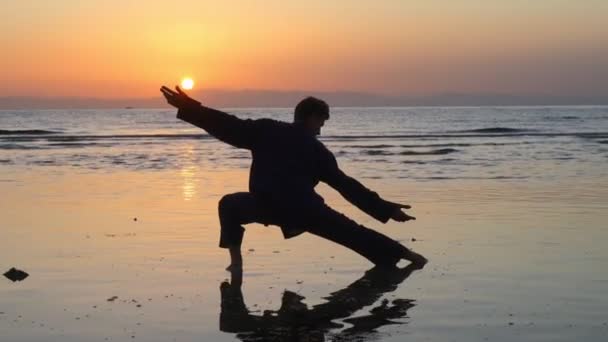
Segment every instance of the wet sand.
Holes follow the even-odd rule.
[[[223,194],[247,189],[247,170],[207,169],[203,165],[175,171],[140,172],[126,171],[77,171],[53,167],[18,170],[6,168],[0,176],[2,228],[0,232],[0,272],[15,267],[30,274],[20,283],[0,278],[0,341],[184,341],[287,340],[295,338],[340,341],[362,340],[495,341],[599,341],[608,336],[608,251],[604,245],[608,238],[608,191],[601,180],[584,179],[553,182],[474,180],[416,182],[405,179],[362,179],[388,199],[411,204],[417,222],[380,224],[352,207],[326,186],[319,189],[331,205],[362,223],[386,233],[428,257],[431,262],[422,270],[369,275],[370,264],[358,255],[310,235],[284,241],[278,228],[248,225],[243,248],[245,260],[242,284],[223,269],[228,263],[228,253],[218,248],[217,202]]]

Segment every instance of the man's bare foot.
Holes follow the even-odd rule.
[[[241,271],[242,269],[243,261],[240,246],[235,246],[229,248],[231,263],[226,269],[228,271]]]
[[[405,259],[411,262],[412,265],[418,268],[423,268],[424,266],[428,261],[425,257],[419,254],[412,251],[409,251],[404,258]]]

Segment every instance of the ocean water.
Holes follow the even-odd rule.
[[[430,263],[422,270],[379,279],[364,273],[372,266],[356,254],[309,235],[284,241],[276,228],[248,225],[244,243],[245,265],[242,286],[224,270],[229,258],[218,246],[217,202],[223,194],[246,190],[250,154],[218,142],[199,129],[175,119],[175,110],[163,109],[0,111],[0,272],[16,266],[31,275],[19,283],[0,278],[0,341],[232,341],[236,340],[387,341],[417,340],[440,341],[604,341],[608,333],[608,249],[604,248],[608,237],[608,106],[593,107],[480,107],[334,108],[319,138],[334,152],[342,168],[387,199],[412,205],[417,221],[382,225],[355,208],[322,183],[317,189],[333,207],[365,225],[385,233],[430,258]],[[268,117],[291,122],[292,108],[226,109],[242,118]]]
[[[358,176],[374,178],[404,178],[420,180],[457,179],[505,179],[552,180],[573,177],[605,177],[608,145],[608,107],[503,107],[461,108],[334,108],[320,137],[344,164],[348,164]],[[6,167],[29,168],[43,166],[68,166],[76,169],[135,170],[178,169],[188,163],[207,163],[212,166],[249,167],[249,153],[217,142],[203,131],[175,119],[174,110],[131,110],[31,111],[0,111],[0,164]],[[230,111],[243,118],[269,117],[286,121],[291,121],[291,109],[239,109]],[[181,152],[183,145],[194,143],[193,154],[186,159]]]

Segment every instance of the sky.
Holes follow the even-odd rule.
[[[155,97],[161,84],[177,84],[183,76],[193,77],[197,89],[239,89],[348,91],[417,96],[444,93],[491,93],[563,96],[608,96],[608,0],[561,1],[557,0],[460,0],[290,1],[286,0],[246,1],[224,1],[183,0],[176,2],[152,0],[21,0],[3,2],[0,17],[0,96],[62,96],[112,98]]]

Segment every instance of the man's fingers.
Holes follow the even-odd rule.
[[[177,86],[175,87],[179,94],[189,99],[190,99],[190,96],[185,92],[180,88],[182,87]]]
[[[172,91],[169,89],[165,87],[162,87],[160,90],[163,95],[168,98],[172,98],[177,95],[177,94]]]
[[[163,85],[162,87],[161,85],[160,91],[164,93],[172,93],[173,91],[169,88]]]
[[[171,89],[165,86],[162,86],[160,90],[165,94],[167,94],[171,96],[176,96],[179,94],[177,93]]]
[[[398,208],[409,209],[411,209],[411,206],[406,204],[402,204],[394,202],[389,202],[394,205]]]

